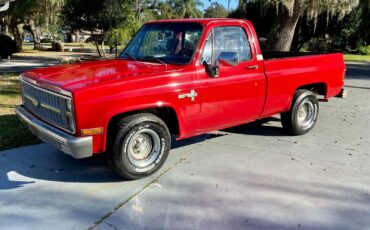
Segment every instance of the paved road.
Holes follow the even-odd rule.
[[[308,135],[297,137],[286,136],[278,120],[274,119],[267,123],[246,125],[174,143],[169,159],[161,171],[149,178],[135,181],[122,181],[108,170],[102,157],[82,160],[75,160],[58,152],[48,145],[43,144],[0,152],[0,228],[11,229],[133,229],[325,229],[363,229],[370,228],[370,80],[370,65],[349,65],[348,66],[348,79],[346,83],[350,96],[346,99],[334,99],[328,103],[321,104],[320,116],[316,127]]]
[[[19,73],[23,72],[37,68],[45,67],[54,65],[59,64],[62,60],[74,58],[79,58],[83,56],[90,56],[92,53],[87,53],[65,52],[45,52],[41,53],[20,53],[13,55],[12,59],[8,60],[4,60],[0,61],[0,73]]]
[[[37,68],[45,67],[57,64],[60,62],[57,58],[39,57],[31,57],[19,56],[15,55],[12,59],[0,61],[0,73],[14,73],[14,72],[18,73]]]

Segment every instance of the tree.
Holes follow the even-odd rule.
[[[308,48],[312,50],[318,50],[322,51],[333,50],[340,50],[353,52],[357,49],[370,43],[370,24],[369,20],[370,16],[370,0],[360,0],[360,4],[347,15],[342,18],[338,15],[328,17],[327,13],[323,12],[315,19],[308,19],[307,17],[303,17],[299,20],[293,41],[292,50],[299,50],[303,44]],[[315,26],[316,23],[319,26]]]
[[[205,5],[197,0],[174,0],[172,4],[175,10],[175,13],[177,17],[182,18],[194,18],[201,17],[203,16],[202,12],[198,9],[198,7],[202,7]],[[170,3],[171,5],[171,0]]]
[[[299,19],[304,16],[314,20],[316,20],[321,12],[327,12],[328,16],[337,15],[342,18],[354,9],[358,4],[360,0],[345,0],[347,1],[339,0],[250,0],[240,0],[242,6],[249,2],[258,2],[261,6],[261,8],[268,6],[272,6],[276,8],[277,15],[274,20],[270,34],[268,38],[267,49],[272,50],[277,50],[286,51],[290,50],[294,35],[295,30]]]
[[[228,13],[224,6],[218,3],[218,2],[214,2],[216,3],[212,3],[207,9],[205,9],[204,17],[207,18],[223,18],[227,17]]]
[[[60,14],[65,2],[65,0],[39,0],[39,10],[35,16],[35,24],[47,31],[50,31],[50,29],[55,29],[55,27],[59,26],[60,20]]]
[[[4,12],[0,13],[0,17],[8,27],[16,42],[17,51],[19,52],[22,51],[22,38],[20,30],[18,26],[25,23],[33,23],[32,19],[37,12],[39,8],[39,1],[35,0],[24,0],[20,1],[11,2],[9,10]],[[34,37],[35,44],[35,48],[39,47],[36,40]],[[30,31],[35,35],[37,34],[36,31]],[[35,29],[35,27],[31,27],[28,29]]]
[[[358,25],[356,33],[353,34],[358,42],[367,44],[368,46],[370,43],[370,0],[360,0],[360,3],[359,8],[355,15],[352,16],[358,18]]]
[[[65,4],[62,10],[62,17],[65,24],[70,26],[75,31],[86,30],[91,31],[99,56],[104,56],[104,44],[107,32],[115,28],[120,28],[128,18],[135,21],[133,18],[129,18],[132,14],[133,7],[131,2],[116,0],[103,0],[97,1],[92,4],[90,0],[66,0]]]
[[[23,29],[28,31],[32,34],[31,35],[33,38],[34,45],[34,49],[40,49],[41,47],[40,37],[39,36],[37,32],[35,24],[33,19],[29,18],[25,20],[25,26],[24,24]]]
[[[156,14],[156,15],[158,19],[171,19],[175,17],[175,12],[173,6],[170,2],[158,2],[157,8],[152,11]]]

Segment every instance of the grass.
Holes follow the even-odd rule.
[[[3,150],[28,145],[35,144],[40,142],[28,129],[26,125],[24,125],[16,115],[14,110],[16,106],[21,104],[20,89],[18,75],[14,74],[0,74],[0,151]]]
[[[344,60],[347,61],[363,62],[370,62],[370,56],[362,55],[361,55],[345,54],[344,56]]]

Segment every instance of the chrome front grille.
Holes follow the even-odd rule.
[[[22,80],[21,81],[22,96],[23,98],[24,106],[37,116],[42,119],[66,131],[73,133],[75,132],[73,111],[68,111],[72,109],[72,99],[69,97],[52,92],[53,91],[46,90],[37,86]]]

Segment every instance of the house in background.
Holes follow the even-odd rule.
[[[98,36],[95,34],[100,32],[101,31],[96,31],[92,32],[83,30],[77,31],[72,31],[70,28],[66,27],[67,28],[62,28],[58,33],[59,40],[63,42],[69,43],[74,42],[82,43],[91,41],[91,37],[93,37]]]

